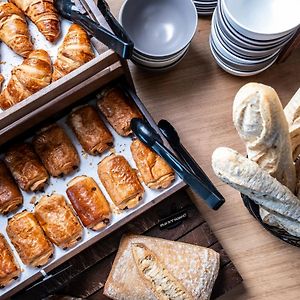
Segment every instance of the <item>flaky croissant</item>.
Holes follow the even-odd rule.
[[[23,57],[27,57],[33,49],[32,43],[30,39],[28,28],[26,21],[25,16],[20,9],[11,3],[0,3],[0,40],[2,41],[15,52]]]
[[[0,109],[7,109],[17,103],[23,100],[51,83],[51,62],[50,58],[48,54],[45,50],[34,50],[29,54],[28,58],[24,59],[23,63],[21,65],[14,67],[11,73],[11,77],[6,88],[2,92],[0,96]]]
[[[60,34],[60,23],[58,14],[55,8],[52,0],[9,0],[17,6],[24,12],[26,16],[30,18],[32,22],[36,25],[38,29],[45,37],[48,41],[52,42],[56,41]]]
[[[54,81],[60,78],[74,70],[94,58],[94,54],[91,46],[89,38],[87,34],[80,26],[76,24],[72,24],[69,29],[66,35],[62,44],[59,48],[57,58],[53,66],[54,67],[52,79]]]

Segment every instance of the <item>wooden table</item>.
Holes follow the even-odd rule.
[[[235,77],[224,72],[216,64],[210,53],[208,41],[208,37],[210,30],[210,18],[200,17],[198,30],[192,42],[191,47],[186,57],[176,68],[165,73],[152,73],[139,69],[131,64],[130,66],[138,93],[156,121],[164,118],[172,122],[180,134],[182,140],[188,149],[215,183],[226,198],[226,204],[217,212],[210,211],[204,205],[200,207],[200,211],[208,221],[217,237],[239,270],[244,280],[244,287],[221,299],[226,299],[291,300],[300,298],[300,249],[288,245],[272,236],[267,232],[252,218],[244,207],[238,192],[220,182],[213,173],[211,166],[211,155],[214,149],[219,146],[229,146],[245,154],[245,149],[234,128],[232,121],[232,102],[235,94],[240,87],[247,82],[254,81],[270,85],[277,90],[284,106],[300,86],[300,50],[295,50],[284,64],[276,64],[258,76],[246,78]],[[108,0],[113,12],[116,16],[123,0]]]

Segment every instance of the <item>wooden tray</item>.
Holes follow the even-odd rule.
[[[112,265],[118,246],[120,239],[124,233],[142,234],[199,245],[211,248],[217,251],[221,254],[221,264],[219,274],[214,287],[211,299],[215,299],[237,286],[242,282],[242,278],[226,253],[222,246],[212,232],[209,226],[196,208],[192,203],[186,192],[182,189],[154,207],[121,228],[109,236],[103,239],[57,268],[53,270],[48,278],[42,282],[39,282],[14,296],[11,300],[25,300],[40,299],[51,294],[64,295],[68,295],[81,298],[94,300],[109,299],[103,295],[103,287]],[[164,223],[164,220],[178,211],[188,216],[182,222],[175,227],[167,229],[161,229],[160,224]]]

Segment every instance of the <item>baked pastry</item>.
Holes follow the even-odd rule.
[[[219,270],[219,254],[211,249],[185,243],[170,241],[151,237],[134,235],[130,235],[122,238],[119,249],[104,288],[104,294],[110,298],[118,300],[121,299],[131,300],[144,299],[150,300],[161,299],[178,299],[209,300],[211,292]]]
[[[9,237],[11,241],[18,253],[23,263],[32,267],[42,266],[46,264],[52,256],[54,251],[53,247],[51,243],[46,237],[42,229],[38,223],[32,212],[24,211],[13,216],[8,222],[6,230]]]
[[[60,23],[58,14],[55,8],[52,0],[8,0],[13,3],[20,8],[31,21],[36,25],[38,29],[45,37],[48,41],[52,42],[56,41],[60,34]]]
[[[146,146],[139,140],[134,140],[131,145],[130,149],[134,160],[144,182],[148,187],[153,189],[166,188],[174,181],[175,175],[173,169],[158,155]]]
[[[80,161],[78,154],[74,146],[69,138],[65,132],[61,127],[56,124],[54,124],[41,130],[41,132],[34,137],[33,142],[34,148],[44,165],[50,174],[55,177],[66,175],[78,168]]]
[[[73,246],[81,239],[83,231],[82,227],[77,218],[74,214],[72,210],[66,202],[65,198],[62,195],[54,194],[50,196],[43,196],[38,203],[35,208],[34,213],[36,218],[43,229],[45,233],[52,243],[56,244],[60,248],[66,249]]]
[[[219,178],[250,198],[263,208],[269,212],[278,215],[282,215],[300,226],[300,200],[285,186],[280,183],[264,170],[259,167],[258,164],[243,156],[237,152],[229,148],[221,147],[215,150],[212,156],[212,166],[215,173]]]
[[[100,154],[102,153],[113,145],[113,139],[112,135],[107,128],[103,122],[100,118],[96,110],[91,106],[85,106],[77,109],[70,114],[68,119],[68,123],[72,129],[79,141],[84,150],[88,153],[92,155]]]
[[[1,160],[0,162],[0,213],[2,214],[6,214],[14,210],[23,204],[23,197],[18,187],[14,181],[9,171],[5,165]]]
[[[0,235],[0,288],[2,288],[6,286],[12,282],[14,280],[18,278],[21,273],[21,270],[15,259],[11,249],[7,242],[5,238],[1,233]]]
[[[74,208],[82,222],[84,226],[90,228],[94,230],[98,230],[104,227],[109,223],[111,215],[111,210],[109,205],[105,197],[98,186],[96,182],[91,177],[83,176],[78,176],[73,179],[68,183],[68,187],[66,193]]]
[[[19,186],[22,190],[27,191],[34,191],[43,190],[47,181],[49,177],[47,172],[45,168],[34,151],[31,145],[25,143],[12,146],[5,154],[5,162]]]
[[[233,118],[234,124],[241,138],[246,144],[248,158],[257,163],[263,169],[289,188],[293,192],[295,192],[296,182],[296,172],[292,156],[291,144],[289,136],[289,131],[281,103],[275,90],[268,86],[256,83],[248,83],[239,90],[234,100],[233,109]]]
[[[0,40],[2,41],[16,53],[26,58],[33,49],[33,45],[30,39],[28,27],[26,21],[25,16],[21,10],[12,3],[1,2],[0,5]]]
[[[117,133],[122,136],[127,136],[132,133],[130,126],[130,123],[133,118],[142,118],[141,114],[135,105],[125,95],[123,91],[119,88],[114,88],[105,90],[101,93],[97,95],[98,100],[97,104],[100,110]]]
[[[51,75],[52,71],[51,62],[50,58],[47,52],[43,50],[33,50],[28,56],[21,65],[14,67],[11,72],[11,77],[8,83],[6,88],[1,92],[0,99],[0,108],[4,110],[7,109],[30,96],[36,92],[47,86],[51,83]]]
[[[72,24],[69,29],[66,35],[62,44],[58,50],[57,58],[53,65],[53,71],[52,80],[55,81],[76,69],[87,62],[93,59],[95,56],[91,46],[90,40],[85,30],[80,26],[76,24]]]
[[[130,208],[137,206],[139,201],[143,198],[144,190],[139,180],[135,171],[131,167],[127,161],[124,157],[120,155],[116,155],[112,154],[101,161],[98,166],[98,174],[101,181],[108,193],[110,197],[117,207],[121,209]]]

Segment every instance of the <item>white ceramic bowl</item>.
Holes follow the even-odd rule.
[[[196,32],[198,19],[196,8],[192,0],[126,0],[121,8],[119,16],[120,22],[134,43],[136,50],[145,55],[153,57],[162,57],[174,54],[180,51],[188,45]]]

